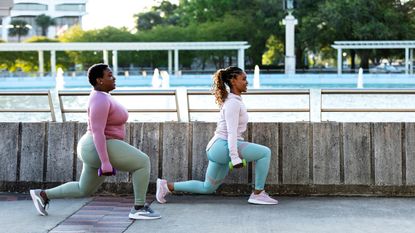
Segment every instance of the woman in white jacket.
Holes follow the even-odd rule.
[[[213,137],[208,144],[206,149],[209,162],[206,174],[205,181],[199,181],[193,180],[181,182],[174,182],[170,183],[163,179],[157,179],[157,189],[156,198],[159,203],[166,203],[165,196],[174,191],[186,192],[202,194],[209,194],[215,192],[226,176],[230,167],[241,168],[247,162],[255,161],[255,188],[249,198],[248,202],[254,204],[277,204],[278,201],[270,197],[264,190],[265,181],[268,174],[271,152],[269,148],[261,145],[244,141],[241,135],[247,130],[248,116],[247,111],[241,97],[241,93],[246,92],[248,83],[245,72],[241,69],[237,67],[230,67],[218,70],[213,77],[214,81],[212,88],[216,99],[216,103],[220,106],[220,119],[217,124],[217,128]],[[226,90],[228,86],[230,93]]]

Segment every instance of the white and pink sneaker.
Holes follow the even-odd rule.
[[[264,191],[263,191],[258,194],[254,194],[254,191],[250,196],[248,202],[252,204],[267,205],[273,205],[278,204],[278,201],[272,198]]]
[[[165,203],[166,203],[166,201],[164,197],[168,194],[172,192],[168,189],[167,182],[165,179],[159,179],[158,177],[156,184],[156,198],[158,202],[162,204]]]

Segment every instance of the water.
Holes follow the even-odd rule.
[[[261,89],[314,89],[330,89],[334,88],[339,89],[353,89],[357,88],[358,79],[357,74],[345,74],[340,77],[334,74],[301,74],[290,77],[282,74],[262,74],[260,77],[260,85]],[[396,88],[406,89],[409,88],[415,88],[415,76],[400,74],[364,74],[364,83],[363,88],[373,89]],[[0,90],[39,89],[53,89],[56,84],[56,80],[50,77],[37,78],[29,77],[24,78],[0,78]],[[164,84],[165,87],[173,88],[181,87],[203,89],[209,89],[212,82],[211,75],[184,75],[180,77],[174,76],[169,77],[168,84]],[[152,89],[155,85],[155,79],[148,76],[117,76],[117,88],[122,89]],[[89,89],[90,85],[86,77],[72,77],[64,76],[64,89]],[[253,89],[253,75],[249,73],[248,77],[249,87]],[[162,82],[157,75],[157,81],[156,86],[160,86]],[[63,82],[59,80],[59,85]]]

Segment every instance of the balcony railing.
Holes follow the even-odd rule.
[[[366,121],[396,121],[415,122],[415,90],[399,89],[391,90],[357,89],[309,89],[287,90],[257,90],[249,91],[242,96],[250,116],[250,121],[260,122],[285,122],[308,121],[312,122],[335,121],[361,122]],[[196,90],[179,89],[175,90],[131,90],[115,91],[110,94],[127,108],[131,116],[137,114],[129,121],[176,121],[180,122],[205,121],[216,121],[219,109],[211,92],[207,90]],[[24,114],[43,113],[50,113],[49,121],[86,121],[86,114],[88,102],[89,91],[50,91],[28,92],[24,91],[14,92],[2,91],[0,95],[0,114],[7,113],[20,113]],[[44,98],[35,101],[33,96],[39,96]],[[7,120],[13,121],[13,116],[9,116]],[[35,107],[32,106],[32,102],[36,102]],[[22,96],[26,99],[19,100]],[[28,118],[33,116],[28,114]]]

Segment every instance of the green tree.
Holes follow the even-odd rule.
[[[9,35],[12,36],[17,36],[18,40],[18,42],[20,42],[22,36],[26,36],[29,32],[30,29],[29,26],[26,21],[18,19],[17,19],[10,21],[11,27],[10,29],[9,27]]]
[[[61,36],[59,38],[60,41],[65,42],[131,42],[136,41],[136,37],[132,34],[125,28],[118,29],[113,27],[106,27],[102,29],[84,31],[78,26],[73,26]],[[71,59],[76,64],[81,64],[86,67],[98,62],[102,62],[103,58],[102,51],[67,51],[67,53]],[[128,52],[119,52],[118,55],[119,59],[118,62],[120,66],[125,66],[130,64],[128,63],[135,60],[134,55],[133,57],[134,52],[126,51]],[[111,53],[109,53],[109,57],[111,57]]]
[[[179,17],[175,12],[177,5],[173,4],[168,1],[162,1],[159,6],[153,6],[150,11],[134,15],[136,23],[136,30],[141,31],[150,30],[156,26],[161,25],[176,25]]]
[[[414,21],[414,14],[413,10],[415,6],[414,0],[403,3],[399,0],[380,0],[376,1],[356,0],[333,0],[321,2],[315,15],[312,19],[318,30],[315,36],[318,44],[323,45],[331,44],[336,40],[407,40],[413,38],[415,26]],[[369,68],[369,57],[374,53],[369,50],[359,50],[358,53],[361,58],[361,67],[365,68]],[[354,68],[356,50],[351,50],[352,68]]]
[[[47,32],[49,27],[55,25],[55,20],[51,18],[51,17],[44,14],[38,15],[35,19],[36,24],[41,28],[41,35],[43,36],[47,36]]]
[[[262,60],[262,54],[267,51],[266,42],[271,36],[279,33],[278,23],[282,18],[283,14],[282,7],[282,2],[279,0],[236,0],[232,1],[224,0],[201,0],[197,1],[187,0],[181,0],[177,11],[180,16],[179,25],[184,27],[206,23],[214,24],[219,27],[218,30],[223,30],[222,34],[230,30],[228,40],[248,41],[251,47],[247,52],[248,63],[253,64],[261,64]],[[224,22],[230,18],[233,18],[245,26],[242,28],[238,28],[241,32],[233,34],[232,26],[225,28],[220,23],[216,24],[215,22]]]

